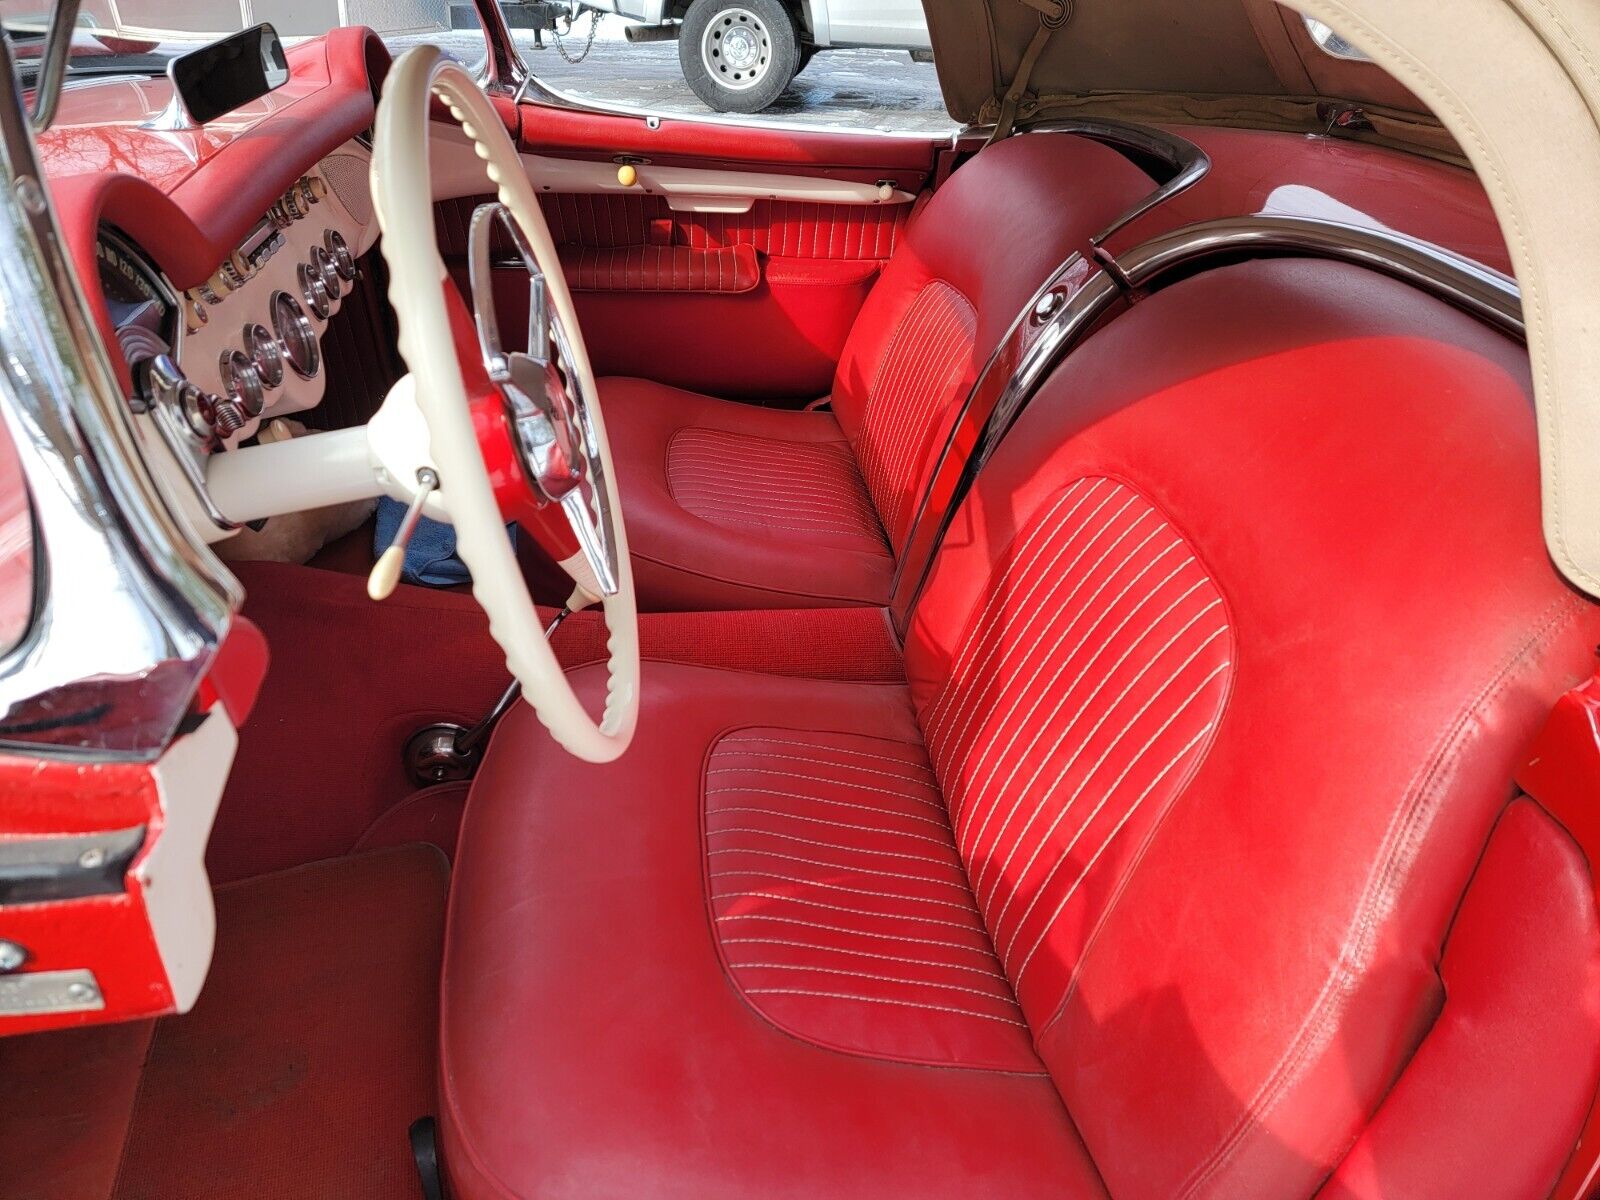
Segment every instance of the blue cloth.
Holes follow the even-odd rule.
[[[444,587],[470,583],[470,573],[457,552],[454,525],[421,517],[406,548],[401,578],[404,582],[423,586]],[[381,555],[394,539],[407,508],[405,504],[386,496],[379,499],[376,514],[375,555]],[[511,524],[507,529],[514,547],[516,540],[516,526]]]

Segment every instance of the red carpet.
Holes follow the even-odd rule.
[[[218,890],[218,950],[204,991],[193,1013],[157,1023],[113,1197],[119,1200],[421,1200],[406,1132],[413,1119],[433,1112],[438,982],[447,879],[445,859],[433,848],[408,846],[291,870]]]
[[[368,599],[363,577],[328,570],[266,562],[233,565],[247,592],[246,611],[270,641],[271,665],[255,711],[242,729],[240,745],[206,858],[213,881],[220,883],[349,853],[354,847],[394,842],[380,833],[388,813],[414,792],[401,761],[404,744],[414,731],[437,721],[474,722],[488,710],[509,680],[503,653],[488,635],[486,620],[470,594],[402,586],[381,605]],[[902,679],[899,655],[882,612],[859,609],[645,614],[640,622],[641,652],[649,658],[780,674],[849,679]],[[605,629],[601,614],[587,611],[566,622],[552,642],[559,658],[568,667],[595,661],[604,655]],[[449,809],[437,807],[422,838],[446,845],[437,822]]]

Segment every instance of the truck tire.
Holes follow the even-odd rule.
[[[779,0],[693,0],[684,18],[679,37],[680,66],[690,87],[706,105],[720,112],[756,113],[770,105],[787,87],[800,68],[800,44],[793,18]]]

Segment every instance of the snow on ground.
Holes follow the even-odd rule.
[[[859,50],[822,50],[770,108],[753,116],[730,116],[738,121],[769,121],[824,128],[944,134],[957,128],[945,110],[933,64],[913,63],[907,51]],[[543,48],[536,47],[532,31],[514,30],[514,37],[530,70],[551,89],[591,103],[620,105],[671,114],[706,116],[712,112],[696,97],[681,74],[677,42],[628,43],[624,37],[625,21],[609,16],[600,20],[595,42],[583,62],[567,63],[548,34]],[[481,43],[474,44],[477,34],[454,34],[428,37],[472,63],[482,57]],[[584,17],[564,40],[567,51],[576,58],[587,42],[589,18]]]

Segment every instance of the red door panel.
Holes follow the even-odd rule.
[[[796,130],[765,123],[713,122],[663,116],[652,129],[644,117],[524,102],[521,108],[521,147],[524,152],[578,158],[606,158],[625,153],[675,165],[781,167],[786,172],[870,181],[890,176],[903,191],[918,192],[931,173],[937,152],[949,139],[824,130]]]
[[[876,206],[755,199],[746,213],[674,212],[660,195],[632,194],[552,194],[541,197],[554,239],[561,248],[596,374],[640,376],[716,396],[772,402],[803,402],[827,394],[843,344],[882,264],[892,255],[913,205]],[[464,276],[467,228],[472,210],[487,196],[443,202],[437,209],[440,248],[459,277]],[[510,271],[498,292],[503,328],[521,328],[526,321],[526,289],[519,271]]]

